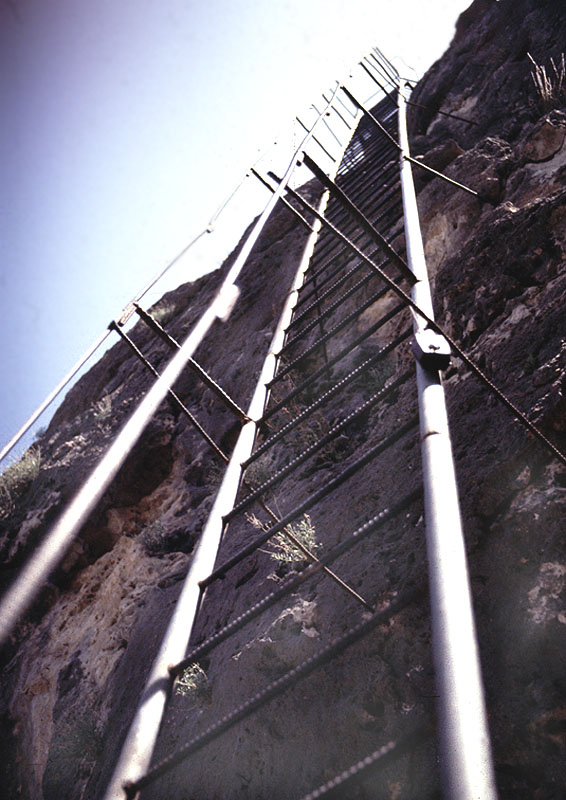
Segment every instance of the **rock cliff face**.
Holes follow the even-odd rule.
[[[410,118],[413,155],[481,193],[481,200],[424,173],[416,175],[426,252],[438,320],[495,382],[563,451],[566,446],[566,142],[566,99],[549,60],[559,67],[566,40],[566,11],[561,2],[476,0],[460,18],[452,47],[415,88]],[[218,485],[222,467],[175,406],[165,402],[3,655],[3,784],[12,798],[99,798]],[[484,671],[498,785],[501,798],[559,798],[566,745],[563,663],[566,643],[565,560],[562,532],[566,499],[566,472],[456,360],[445,376]],[[146,797],[296,797],[396,734],[393,710],[410,719],[430,715],[433,689],[425,608],[414,602],[380,636],[347,653],[304,687],[304,693],[264,709],[255,721]],[[40,473],[0,521],[4,584],[9,581],[85,477],[152,380],[141,362],[120,342],[72,390],[39,441],[42,457]],[[175,696],[161,746],[163,753],[230,709],[237,701],[308,657],[325,640],[321,609],[328,609],[335,628],[346,628],[354,611],[330,583],[321,581],[308,593],[293,596],[287,607],[262,620],[205,665],[212,687],[194,700]],[[227,324],[218,323],[196,358],[241,406],[246,409],[277,315],[304,247],[306,232],[289,211],[280,207],[257,244],[240,282],[242,297]],[[402,587],[415,585],[425,565],[422,520],[417,513],[377,541],[379,568],[368,568],[364,548],[343,569],[377,602],[383,577]],[[260,558],[210,590],[196,633],[209,632],[260,598],[274,566]],[[397,769],[393,765],[379,784],[359,784],[345,797],[436,797],[433,745],[428,741]],[[237,419],[187,371],[174,389],[225,451],[231,450],[239,429]],[[156,308],[172,336],[182,339],[219,285],[221,272],[167,294]],[[375,477],[370,475],[331,497],[317,518],[317,527],[339,537],[346,507],[375,514]],[[166,346],[139,322],[132,337],[157,368],[170,357]],[[552,75],[555,97],[541,98],[532,82],[529,54]],[[393,460],[379,477],[381,498],[394,495],[402,467]],[[330,707],[345,733],[340,741],[313,732]],[[287,492],[286,503],[309,494],[314,476],[305,470]],[[412,446],[402,457],[418,473],[418,449]],[[392,409],[378,419],[385,430],[396,423]],[[347,694],[339,690],[353,674],[358,686]],[[323,461],[316,467],[331,479],[334,464]],[[345,414],[360,397],[344,395]],[[438,113],[439,109],[469,119],[474,125]],[[325,751],[325,773],[318,766],[318,749]],[[234,527],[236,542],[251,534]],[[314,182],[305,189],[313,199],[319,191]],[[293,729],[286,718],[302,719]]]

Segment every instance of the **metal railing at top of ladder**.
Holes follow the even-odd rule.
[[[0,642],[5,640],[22,614],[29,608],[41,586],[65,553],[67,548],[110,483],[151,418],[207,333],[216,318],[225,319],[238,296],[236,281],[266,222],[297,167],[297,156],[309,142],[324,115],[328,112],[339,90],[338,83],[330,98],[294,152],[287,168],[283,184],[267,203],[213,300],[189,333],[181,346],[126,423],[108,450],[61,517],[32,555],[0,602]],[[136,310],[133,303],[127,310],[128,316]]]

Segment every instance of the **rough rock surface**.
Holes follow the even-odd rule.
[[[481,193],[479,199],[424,173],[418,179],[420,209],[438,319],[492,379],[563,451],[566,446],[566,142],[566,107],[546,108],[534,89],[527,51],[540,65],[559,60],[566,40],[566,12],[562,2],[476,0],[461,17],[450,49],[414,90],[411,117],[413,155]],[[174,407],[165,402],[4,655],[3,706],[4,784],[12,798],[98,798],[172,605],[220,476],[204,445]],[[566,559],[562,532],[566,507],[566,472],[457,361],[445,376],[479,633],[500,798],[560,798],[566,745],[563,665],[566,641]],[[277,701],[257,715],[251,746],[245,727],[217,747],[197,774],[199,798],[258,797],[296,797],[347,764],[350,752],[368,752],[397,733],[395,713],[409,719],[430,709],[434,693],[425,607],[418,603],[304,683],[302,694]],[[94,464],[150,382],[142,365],[119,343],[74,387],[40,441],[43,468],[14,511],[2,521],[0,548],[8,581]],[[324,641],[326,627],[347,627],[350,608],[332,585],[319,579],[307,594],[294,596],[287,608],[260,619],[206,663],[209,688],[191,702],[175,696],[161,744],[163,753],[233,707],[236,697],[246,697],[310,655]],[[253,386],[248,379],[269,343],[274,317],[303,249],[305,231],[281,208],[258,244],[241,282],[242,300],[226,325],[218,325],[197,358],[245,409]],[[378,568],[369,568],[363,556],[374,543],[363,545],[356,562],[344,560],[339,566],[360,590],[377,599],[385,577],[401,586],[414,584],[424,571],[423,522],[419,515],[380,534]],[[258,600],[274,566],[259,553],[251,563],[210,591],[199,623],[201,631],[213,629]],[[397,769],[390,768],[378,789],[359,784],[347,797],[433,798],[438,787],[429,773],[435,750],[428,744]],[[232,415],[187,372],[174,389],[228,451],[239,428]],[[215,274],[166,295],[158,305],[172,334],[182,339],[222,277]],[[370,515],[376,486],[369,479],[336,493],[316,521],[337,542],[344,533],[343,509],[351,504]],[[329,710],[343,722],[343,739],[324,744],[328,773],[317,770],[317,724]],[[139,323],[133,337],[158,368],[168,357],[166,348]],[[419,472],[415,447],[380,477],[380,493],[394,492],[403,465]],[[289,504],[310,492],[312,475],[305,469],[290,489]],[[184,796],[174,777],[156,798]],[[347,696],[335,692],[353,672],[358,688]],[[439,108],[471,119],[475,126],[438,114]],[[234,547],[249,535],[249,529],[234,527]],[[294,730],[285,728],[288,713],[304,720]],[[230,609],[222,603],[236,585],[240,588]],[[323,460],[316,468],[333,476],[333,463]],[[393,411],[379,421],[393,426]]]

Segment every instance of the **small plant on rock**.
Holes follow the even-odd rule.
[[[256,488],[262,485],[269,480],[276,471],[274,465],[271,453],[265,453],[252,462],[247,468],[245,472],[245,480],[251,487]]]
[[[96,420],[101,421],[105,419],[110,415],[112,408],[112,401],[111,396],[107,395],[101,399],[97,401],[93,404],[93,416]]]
[[[552,73],[548,74],[544,65],[537,64],[531,55],[526,53],[534,68],[531,72],[531,76],[542,107],[543,111],[549,111],[552,109],[560,107],[566,103],[566,66],[564,53],[561,54],[560,62],[557,64],[551,56],[550,61],[552,68]]]
[[[287,563],[294,563],[308,560],[308,557],[299,546],[293,542],[290,536],[313,554],[322,546],[316,539],[316,531],[309,515],[304,514],[302,519],[296,523],[285,526],[284,531],[275,534],[268,543],[270,549],[260,551],[267,553],[276,561]],[[264,530],[269,530],[254,514],[247,515],[248,520],[254,527]]]
[[[192,663],[185,668],[181,674],[177,677],[175,685],[175,693],[182,696],[200,700],[204,700],[210,698],[210,687],[205,670],[197,663]]]
[[[160,325],[164,325],[174,317],[177,312],[177,306],[173,303],[165,303],[151,310],[151,315],[155,321],[157,321]]]
[[[164,524],[160,520],[155,520],[144,528],[141,534],[141,540],[147,553],[151,555],[156,555],[163,552],[166,547],[167,530]]]
[[[41,454],[39,446],[32,446],[25,452],[21,458],[8,466],[0,476],[0,518],[8,516],[13,509],[14,503],[18,496],[22,494],[37,477],[39,473],[41,460]]]

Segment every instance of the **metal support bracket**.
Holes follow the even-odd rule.
[[[450,364],[451,354],[451,349],[445,337],[430,328],[424,328],[415,331],[411,345],[413,353],[418,362],[426,369],[435,369],[441,371],[446,370]]]

